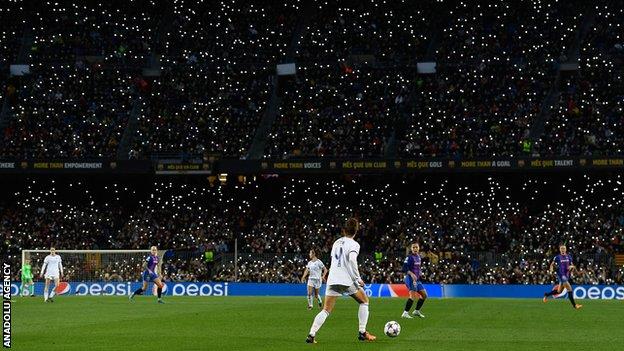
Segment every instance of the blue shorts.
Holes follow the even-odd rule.
[[[406,275],[405,279],[404,280],[405,284],[407,287],[409,291],[421,291],[426,289],[424,287],[420,281],[416,281],[415,287],[413,283],[413,279],[410,275]]]
[[[157,273],[154,272],[150,273],[149,271],[145,270],[142,275],[142,281],[145,282],[152,282],[159,277]]]
[[[560,285],[564,284],[565,283],[569,283],[569,277],[565,275],[559,275],[558,277],[558,281]]]

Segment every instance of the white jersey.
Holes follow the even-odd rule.
[[[44,260],[44,277],[59,277],[62,269],[62,260],[60,255],[47,255]]]
[[[308,269],[309,273],[309,279],[312,280],[321,280],[322,276],[322,272],[325,267],[321,260],[318,259],[309,261],[306,267]]]
[[[330,285],[335,285],[352,286],[356,280],[360,278],[358,270],[349,263],[349,255],[355,253],[356,258],[360,250],[360,246],[356,241],[351,238],[346,237],[342,237],[334,242],[331,253],[331,264],[327,284]]]

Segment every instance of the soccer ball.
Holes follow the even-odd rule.
[[[390,321],[385,324],[384,329],[384,333],[389,337],[395,337],[399,335],[401,330],[400,324],[395,321]]]

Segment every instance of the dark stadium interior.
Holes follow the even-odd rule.
[[[380,291],[371,301],[371,313],[395,308],[393,297],[410,297],[406,256],[412,242],[420,243],[418,282],[440,289],[426,308],[460,311],[448,324],[441,312],[410,330],[405,318],[403,340],[414,344],[438,332],[429,342],[459,349],[507,349],[508,334],[516,349],[551,349],[562,345],[533,340],[529,327],[556,324],[584,350],[604,331],[601,310],[621,305],[597,304],[577,296],[587,307],[565,327],[559,325],[560,311],[537,313],[533,302],[546,302],[568,283],[552,272],[552,261],[564,243],[577,268],[571,279],[576,288],[613,291],[611,299],[624,300],[624,0],[499,0],[488,2],[460,0],[131,0],[47,1],[3,0],[0,4],[0,229],[3,260],[10,262],[11,290],[24,283],[24,262],[33,258],[34,285],[43,292],[41,270],[45,250],[138,250],[118,259],[68,253],[64,280],[69,283],[119,283],[124,290],[96,308],[127,299],[146,278],[140,274],[146,251],[157,245],[149,265],[157,260],[165,287],[196,285],[230,287],[233,296],[247,296],[246,285],[307,290],[301,279],[312,248],[329,269],[333,246],[351,217],[361,222],[356,253],[362,280],[353,278],[358,292],[371,283]],[[294,350],[294,336],[256,343],[251,337],[230,338],[228,322],[239,323],[236,333],[265,336],[262,328],[302,328],[299,314],[291,311],[303,298],[280,310],[268,296],[250,314],[274,313],[278,321],[261,318],[256,329],[245,330],[246,312],[206,327],[213,319],[185,319],[175,333],[164,334],[183,350],[211,345],[226,350],[261,345]],[[26,313],[45,315],[31,298],[16,304],[17,337],[33,350],[45,347],[25,329]],[[229,316],[229,307],[219,311],[218,299],[197,303],[165,291],[166,300],[182,301],[180,311]],[[101,315],[118,328],[111,349],[135,349],[124,337],[125,328],[116,306]],[[462,298],[513,297],[495,303],[515,305],[511,313],[499,313],[486,298],[476,313]],[[493,337],[462,344],[473,330],[500,332]],[[78,332],[66,350],[87,349]],[[110,336],[95,326],[93,345]],[[139,320],[143,335],[161,327]],[[486,295],[453,295],[455,286]],[[580,319],[597,321],[586,337]],[[555,285],[554,290],[538,296],[527,291]],[[575,293],[570,286],[568,297],[576,310]],[[232,299],[222,305],[256,302]],[[509,319],[499,330],[496,317]],[[473,328],[454,328],[458,320]],[[88,296],[70,303],[91,303]],[[160,303],[163,286],[154,289]],[[127,310],[144,308],[140,300]],[[517,294],[497,296],[499,289]],[[91,321],[84,313],[74,321]],[[372,323],[387,323],[377,314]]]
[[[206,3],[196,8],[185,2],[135,1],[43,3],[39,6],[10,0],[2,14],[2,98],[0,158],[33,174],[38,162],[95,161],[122,170],[125,160],[164,160],[174,165],[202,161],[215,174],[228,158],[277,160],[328,157],[334,160],[364,158],[433,160],[510,159],[572,158],[576,167],[586,165],[582,158],[621,157],[624,134],[622,74],[622,2],[608,1],[592,6],[581,0],[536,5],[529,1],[469,5],[460,1],[408,2],[344,1],[339,3],[240,1]],[[227,186],[201,176],[176,176],[171,179],[148,175],[36,176],[3,175],[2,228],[6,249],[16,256],[23,247],[44,248],[51,244],[76,248],[141,248],[153,243],[173,250],[171,270],[184,270],[201,250],[220,248],[222,261],[182,279],[230,279],[232,242],[239,237],[244,253],[282,253],[286,262],[298,262],[310,246],[326,252],[345,217],[353,214],[365,221],[363,244],[367,253],[384,252],[389,258],[377,271],[366,272],[375,281],[400,281],[395,273],[381,274],[399,257],[409,241],[420,237],[426,249],[443,256],[439,270],[455,272],[428,278],[457,282],[544,282],[545,278],[525,274],[542,266],[555,243],[578,241],[582,256],[603,255],[611,264],[622,239],[622,205],[616,197],[606,212],[594,213],[593,223],[577,222],[552,229],[538,245],[535,238],[539,215],[563,225],[559,218],[592,208],[576,199],[563,198],[559,214],[549,212],[566,190],[542,184],[566,185],[568,175],[548,174],[483,174],[409,175],[361,175],[268,176],[255,163],[249,176],[245,159],[235,166]],[[296,281],[295,267],[279,276],[271,273],[280,264],[260,255],[249,262],[241,280]],[[574,171],[568,171],[571,188],[594,199],[588,190],[620,175],[592,175],[591,182]],[[621,269],[586,263],[592,282],[622,282]],[[298,67],[295,76],[278,76],[275,64],[293,62]],[[6,75],[10,64],[28,65],[29,73]],[[178,196],[176,208],[161,207],[149,195],[172,201]],[[436,73],[423,73],[416,62],[436,62]],[[473,213],[474,206],[507,206],[491,213]],[[445,199],[423,198],[423,192],[444,192]],[[238,168],[247,175],[244,185],[233,174]],[[509,184],[510,188],[491,184],[493,178]],[[620,190],[600,190],[605,198]],[[462,202],[468,193],[475,197],[470,204]],[[27,222],[37,234],[23,230]],[[610,225],[607,231],[597,229],[605,223]]]

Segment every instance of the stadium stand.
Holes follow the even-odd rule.
[[[622,47],[621,2],[609,1],[593,7],[584,2],[500,1],[487,5],[471,6],[461,0],[414,4],[404,1],[385,3],[372,0],[309,4],[293,1],[278,3],[228,1],[198,6],[184,1],[159,6],[153,2],[134,0],[130,5],[117,2],[33,6],[12,0],[2,13],[7,19],[2,35],[3,103],[1,148],[3,158],[59,158],[92,157],[118,158],[191,157],[215,152],[226,157],[247,158],[255,144],[263,146],[256,158],[331,157],[466,157],[612,155],[621,153],[621,80]],[[8,77],[8,65],[17,61],[20,51],[27,52],[22,63],[31,66],[29,75]],[[287,78],[276,76],[275,64],[295,62],[297,75]],[[81,95],[57,94],[58,87],[76,86]],[[434,62],[434,73],[425,73],[418,62]],[[579,69],[560,71],[560,66],[575,62],[578,55]],[[40,97],[61,99],[64,107]],[[558,97],[552,109],[548,103],[551,96]],[[94,129],[104,130],[101,137],[94,135]],[[104,103],[102,92],[109,93]]]
[[[18,256],[23,248],[46,248],[52,245],[69,249],[139,249],[154,245],[171,250],[165,267],[171,267],[170,279],[227,280],[233,278],[234,240],[238,240],[239,281],[295,281],[310,248],[316,248],[325,258],[345,218],[354,215],[364,224],[360,236],[367,281],[394,282],[401,280],[399,272],[406,246],[415,239],[421,243],[427,259],[425,279],[429,281],[464,283],[548,283],[553,279],[545,270],[559,243],[567,243],[583,270],[576,278],[588,283],[622,283],[623,272],[614,265],[614,253],[624,253],[624,207],[618,193],[621,189],[622,175],[572,176],[550,176],[478,177],[468,180],[457,177],[428,177],[424,179],[401,176],[390,181],[372,177],[326,177],[322,179],[280,178],[212,186],[200,181],[99,181],[34,179],[16,181],[15,191],[4,190],[0,226],[9,254]],[[210,262],[205,261],[205,252],[216,254]],[[117,275],[124,270],[116,267]],[[139,277],[123,276],[133,280]]]
[[[84,4],[46,2],[37,7],[17,0],[2,4],[0,42],[1,114],[0,159],[13,161],[114,159],[144,160],[202,158],[270,160],[290,158],[415,158],[427,160],[484,158],[621,156],[624,134],[622,71],[624,38],[621,1],[592,4],[582,1],[502,1],[476,6],[453,0],[414,3],[407,1],[274,2],[229,0],[219,2],[95,1]],[[314,247],[326,253],[346,216],[355,215],[365,223],[361,239],[368,255],[366,277],[372,281],[398,281],[401,255],[409,242],[418,237],[427,253],[426,279],[431,281],[481,283],[548,283],[543,269],[557,242],[566,241],[581,259],[583,282],[622,283],[622,271],[611,264],[615,253],[622,252],[624,218],[621,201],[603,186],[620,187],[620,176],[573,176],[570,187],[558,189],[556,198],[544,193],[548,177],[512,181],[511,190],[499,180],[446,184],[451,177],[429,178],[426,186],[404,174],[392,183],[372,177],[280,178],[221,185],[155,180],[117,185],[110,179],[54,184],[38,178],[4,190],[0,226],[7,250],[14,258],[22,248],[44,248],[52,244],[70,248],[142,248],[154,244],[175,250],[167,258],[168,280],[232,279],[232,244],[236,239],[243,253],[236,279],[243,281],[295,281],[307,248]],[[275,69],[279,63],[295,63],[296,75],[279,76]],[[28,64],[26,74],[10,73],[10,64]],[[207,264],[202,253],[215,252],[219,256]],[[131,271],[119,268],[113,273],[126,279]]]

